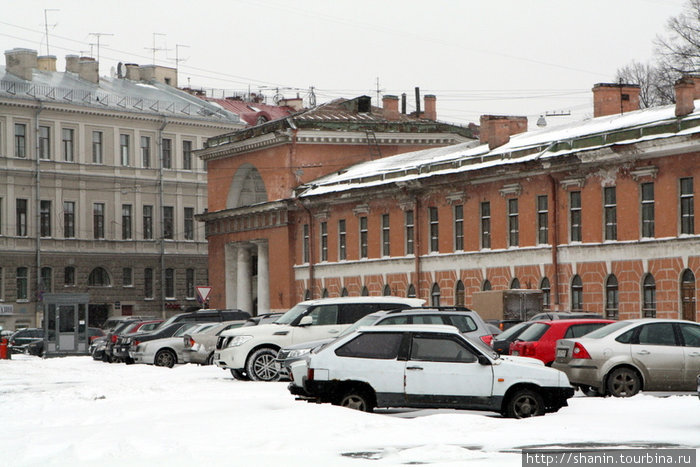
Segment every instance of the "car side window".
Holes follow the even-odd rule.
[[[398,354],[403,335],[400,333],[376,333],[369,332],[359,334],[357,337],[335,350],[336,355],[343,357],[365,358],[376,359],[396,359]]]
[[[684,342],[685,346],[692,347],[700,347],[700,325],[684,324],[679,324],[681,332]]]
[[[376,311],[376,305],[372,307],[372,304],[342,304],[338,306],[334,305],[330,305],[338,308],[337,324],[352,324],[366,315],[372,312]]]
[[[429,324],[442,325],[443,321],[441,316],[433,315],[425,315],[421,316],[413,316],[413,324]]]
[[[653,323],[651,324],[646,324],[641,327],[639,334],[637,338],[637,344],[673,346],[677,345],[672,323]]]
[[[338,320],[338,305],[321,305],[314,308],[309,315],[312,317],[312,325],[333,325],[337,324]]]
[[[583,324],[579,324],[571,325],[567,330],[563,338],[575,338],[583,336],[605,325],[605,323],[587,323]]]
[[[409,317],[405,316],[395,316],[388,318],[381,321],[376,324],[378,325],[391,325],[410,324],[409,321]]]
[[[455,315],[453,316],[443,316],[444,324],[452,325],[458,328],[461,333],[470,332],[477,330],[477,326],[472,317],[463,315]]]
[[[469,349],[447,336],[443,337],[439,336],[428,336],[414,335],[412,339],[410,356],[410,360],[444,362],[451,362],[472,363],[477,361],[476,355]]]

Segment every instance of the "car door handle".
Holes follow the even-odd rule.
[[[332,329],[328,331],[331,334],[338,334],[339,332],[340,331],[336,329]]]
[[[691,356],[696,357],[700,356],[700,352],[692,352],[688,355]]]
[[[421,367],[411,366],[413,367],[406,367],[407,370],[421,370],[422,372],[423,368]]]
[[[642,355],[649,355],[650,353],[650,352],[646,350],[643,350],[636,352],[637,354]]]

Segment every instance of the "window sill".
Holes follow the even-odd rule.
[[[153,301],[156,300],[152,297],[148,298],[147,296],[145,299],[144,297],[144,301]]]

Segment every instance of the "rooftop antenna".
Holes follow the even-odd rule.
[[[166,36],[166,34],[160,33],[155,33],[154,31],[153,36],[153,47],[148,47],[144,48],[147,50],[151,50],[152,51],[152,55],[153,65],[155,65],[155,57],[156,51],[160,51],[169,50],[165,48],[160,48],[156,47],[156,36]]]
[[[178,75],[179,69],[179,62],[187,60],[179,58],[179,48],[182,47],[189,47],[188,45],[176,44],[175,48],[176,52],[175,63],[176,72],[176,76]]]
[[[115,34],[107,33],[95,32],[97,33],[89,33],[89,35],[97,37],[96,38],[97,54],[98,70],[98,74],[99,74],[100,52],[100,40],[101,36],[112,36]],[[92,47],[91,49],[91,57],[92,55]],[[94,44],[90,44],[91,46]]]
[[[48,25],[47,16],[47,12],[52,11],[61,11],[57,9],[44,9],[44,19],[45,33],[46,43],[47,55],[50,55],[49,42]],[[51,26],[55,26],[55,24]]]

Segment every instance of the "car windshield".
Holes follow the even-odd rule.
[[[478,349],[482,352],[487,355],[493,359],[499,359],[500,355],[492,348],[479,339],[472,338],[468,336],[463,336],[470,344]]]
[[[198,323],[185,323],[187,324],[183,324],[181,328],[176,331],[173,335],[175,337],[179,337],[183,336],[186,332],[196,327],[200,327],[202,325]]]
[[[622,329],[633,324],[627,321],[617,321],[619,322],[612,323],[602,327],[587,334],[584,336],[587,338],[599,339],[609,335],[617,330]]]
[[[547,330],[549,329],[550,325],[545,323],[540,322],[536,322],[529,327],[525,330],[518,336],[518,340],[525,341],[538,341]]]
[[[302,315],[309,309],[309,305],[305,305],[297,304],[285,313],[274,322],[274,324],[288,325],[295,321],[298,317]]]
[[[522,332],[533,324],[532,322],[523,322],[515,325],[507,329],[497,336],[497,340],[509,340],[513,337],[516,337],[522,333]]]
[[[339,334],[338,337],[341,337],[349,334],[353,332],[358,328],[362,326],[372,326],[377,322],[380,317],[379,316],[367,315],[359,320]]]

